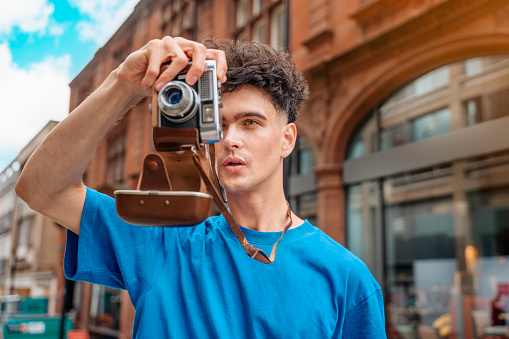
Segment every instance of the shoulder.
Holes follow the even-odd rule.
[[[351,309],[357,304],[369,297],[380,291],[380,287],[368,268],[363,261],[342,245],[337,242],[317,227],[315,231],[306,238],[306,250],[307,260],[313,261],[322,271],[333,279],[337,285],[342,287],[338,291],[343,290],[349,295],[347,309]]]
[[[305,240],[308,247],[308,254],[318,260],[319,260],[332,267],[342,267],[342,269],[355,270],[360,270],[364,273],[367,269],[366,265],[355,255],[353,253],[333,239],[320,229],[314,226],[312,226],[315,232],[309,233]]]

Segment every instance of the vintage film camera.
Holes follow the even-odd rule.
[[[158,127],[189,128],[191,129],[196,128],[199,132],[200,142],[207,144],[216,142],[221,140],[222,134],[222,124],[220,111],[221,101],[220,82],[217,81],[216,64],[214,60],[206,60],[206,69],[196,84],[192,87],[185,82],[186,70],[164,86],[157,95],[157,109],[152,114],[156,113],[157,123]]]
[[[121,219],[131,224],[151,226],[196,225],[207,218],[213,197],[201,178],[206,175],[220,192],[216,175],[206,155],[205,145],[219,141],[222,137],[221,105],[220,83],[217,79],[215,60],[206,60],[206,70],[194,86],[190,86],[184,81],[190,65],[174,79],[163,86],[159,92],[153,89],[152,102],[149,108],[152,115],[154,153],[147,155],[138,184],[137,190],[115,190],[117,213]],[[196,164],[197,160],[203,172],[202,174]],[[163,64],[161,72],[168,66]]]

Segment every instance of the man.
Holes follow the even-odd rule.
[[[318,229],[291,213],[292,228],[287,231],[279,245],[276,261],[268,266],[249,258],[222,216],[211,217],[201,224],[190,227],[141,227],[123,223],[117,216],[113,199],[85,187],[81,179],[87,165],[103,138],[128,109],[149,94],[152,84],[158,90],[181,71],[191,58],[193,63],[185,80],[192,86],[203,72],[205,59],[217,60],[218,78],[223,84],[223,139],[215,145],[218,177],[226,193],[230,211],[251,244],[267,251],[278,240],[284,227],[288,224],[287,205],[283,192],[283,159],[291,154],[297,135],[294,121],[307,95],[307,86],[302,75],[284,53],[256,43],[206,42],[212,48],[180,38],[165,37],[151,42],[131,55],[112,73],[98,89],[55,128],[29,160],[16,187],[17,192],[31,207],[69,229],[64,267],[67,277],[127,290],[136,309],[133,337],[148,338],[385,338],[382,294],[378,285],[362,262]],[[159,76],[160,64],[170,60],[172,65]]]

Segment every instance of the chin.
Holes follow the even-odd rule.
[[[221,186],[227,193],[232,194],[246,193],[251,191],[252,189],[252,184],[246,183],[239,183],[225,182],[220,180]]]

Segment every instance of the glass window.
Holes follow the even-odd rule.
[[[465,115],[466,125],[470,126],[484,122],[505,117],[509,115],[509,87],[505,87],[481,95],[477,97],[467,100],[463,104]]]
[[[466,116],[466,120],[467,126],[472,126],[474,125],[482,122],[482,114],[481,97],[477,97],[479,98],[471,99],[465,102],[464,107]]]
[[[112,185],[113,184],[122,183],[124,180],[125,163],[126,151],[126,144],[127,140],[125,130],[112,137],[108,141],[106,176],[106,184]]]
[[[349,143],[347,150],[347,159],[359,158],[374,152],[377,149],[373,146],[376,144],[373,139],[376,138],[376,128],[375,119],[374,115],[370,115],[358,128],[354,133]]]
[[[381,150],[385,150],[394,147],[402,145],[406,143],[410,142],[409,124],[405,123],[393,126],[381,131],[380,137],[381,139]]]
[[[180,35],[180,26],[181,28],[180,21],[180,15],[178,15],[173,18],[172,35],[176,36]]]
[[[247,41],[246,39],[246,35],[245,31],[243,31],[239,33],[236,37],[236,38],[239,42],[243,42]]]
[[[263,7],[263,0],[253,0],[253,15],[257,15],[260,14]]]
[[[364,154],[364,142],[362,139],[358,138],[359,139],[354,140],[349,151],[348,158],[359,158],[363,156]]]
[[[275,48],[285,48],[286,22],[285,9],[284,5],[280,5],[272,12],[271,21],[271,45]]]
[[[263,19],[262,19],[255,23],[253,30],[253,39],[251,40],[259,42],[264,43],[265,39],[265,23]]]
[[[187,6],[183,12],[183,16],[182,25],[184,29],[190,29],[192,24],[191,25],[193,13],[193,8],[192,4],[187,5]]]
[[[419,97],[427,94],[438,89],[443,88],[449,84],[450,80],[450,66],[445,66],[430,72],[411,82],[398,91],[393,95],[390,98],[380,109],[383,115],[384,114],[391,109],[394,105],[406,100]]]
[[[472,334],[471,321],[462,317],[474,311],[489,315],[491,303],[509,282],[509,176],[494,186],[489,182],[509,169],[509,152],[507,152],[442,166],[383,179],[383,221],[377,217],[377,187],[373,180],[349,186],[347,190],[347,247],[363,260],[376,275],[379,270],[376,266],[376,230],[381,227],[385,230],[385,264],[388,311],[387,317],[399,336],[416,336],[425,329],[441,330],[439,323],[445,320],[465,325],[459,329],[441,328],[458,338],[470,338]],[[508,294],[502,296],[503,305],[509,298]]]
[[[464,71],[467,76],[473,76],[484,73],[489,72],[489,68],[493,68],[494,71],[499,67],[503,67],[503,68],[507,67],[507,63],[509,62],[507,56],[495,56],[481,57],[468,59],[464,61]]]
[[[27,258],[31,246],[30,241],[31,225],[33,217],[23,218],[19,225],[18,236],[18,244],[16,250],[16,257],[20,259],[29,259]]]
[[[297,196],[292,199],[294,203],[292,207],[300,217],[304,220],[308,220],[311,224],[318,227],[316,218],[317,214],[317,204],[316,195],[315,191],[310,193],[303,194]]]
[[[465,61],[465,73],[468,75],[474,75],[482,72],[483,67],[483,63],[482,58],[473,58]]]
[[[167,4],[163,9],[163,21],[166,23],[170,21],[172,16],[172,9],[171,5]]]
[[[239,27],[243,26],[247,23],[248,15],[248,1],[246,0],[238,0],[237,2],[236,15],[236,26]]]
[[[314,165],[314,156],[311,147],[305,138],[299,136],[297,139],[295,148],[290,156],[290,175],[306,175],[312,172]]]
[[[437,166],[364,181],[349,185],[345,188],[346,246],[365,262],[383,287],[387,306],[386,317],[390,327],[387,338],[424,338],[425,333],[432,333],[434,338],[472,338],[483,335],[483,328],[490,325],[509,326],[509,318],[491,318],[492,312],[509,313],[509,144],[506,150],[467,159],[446,159]],[[453,131],[452,121],[457,122],[453,128],[464,128],[495,119],[506,118],[509,114],[509,59],[506,55],[471,59],[444,66],[411,82],[388,98],[361,123],[350,139],[346,154],[347,159],[356,158],[401,145]],[[455,91],[449,91],[448,86],[454,86]]]
[[[420,117],[416,119],[412,122],[413,132],[413,141],[416,141],[445,133],[450,130],[450,112],[448,108],[446,108]]]
[[[181,0],[174,0],[173,3],[173,12],[175,12],[175,13],[179,11],[180,10]]]
[[[370,269],[375,277],[382,279],[376,263],[377,254],[375,242],[376,234],[376,228],[378,224],[376,220],[379,208],[378,199],[378,190],[376,181],[370,181],[354,185],[349,186],[347,190],[347,214],[346,216],[348,228],[346,234],[347,247],[359,257]]]
[[[289,159],[290,165],[289,171],[290,176],[288,182],[288,198],[291,207],[302,219],[306,219],[311,223],[316,226],[317,208],[317,203],[315,177],[313,172],[314,162],[314,157],[311,146],[304,137],[297,137],[296,145]]]
[[[417,96],[421,96],[430,92],[434,90],[442,87],[448,84],[449,78],[449,67],[442,67],[423,76],[415,81],[413,95],[417,97]]]

